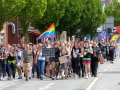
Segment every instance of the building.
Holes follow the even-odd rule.
[[[0,44],[6,45],[9,44],[22,44],[23,43],[23,39],[22,36],[23,38],[22,30],[20,26],[20,24],[17,18],[16,19],[12,19],[8,22],[5,23],[3,28],[0,32]],[[33,29],[35,28],[30,28],[28,31],[29,41],[34,44],[37,43],[36,40],[36,39],[40,34],[39,30]]]

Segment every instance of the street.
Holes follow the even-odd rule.
[[[98,73],[98,77],[92,77],[88,79],[82,78],[74,79],[73,77],[69,78],[66,80],[54,80],[54,81],[46,77],[45,77],[43,81],[40,80],[35,78],[26,82],[25,79],[21,80],[17,80],[17,77],[16,80],[8,81],[1,81],[0,84],[0,90],[120,90],[120,60],[116,59],[114,62],[114,64],[110,64],[110,62],[106,62],[103,64],[99,65]]]

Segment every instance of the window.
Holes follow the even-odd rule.
[[[4,44],[4,33],[0,33],[0,43],[3,44]]]

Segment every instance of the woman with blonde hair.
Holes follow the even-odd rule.
[[[55,55],[55,57],[51,58],[50,62],[51,60],[52,70],[52,80],[56,79],[54,78],[58,76],[59,63],[60,51],[59,47],[57,43],[54,43]]]
[[[57,78],[58,79],[62,76],[62,78],[63,78],[67,79],[68,73],[68,66],[69,62],[64,62],[66,63],[61,63],[59,67],[59,74]],[[60,56],[64,56],[66,59],[67,61],[69,54],[70,56],[70,53],[67,48],[65,44],[63,42],[60,47]],[[59,76],[60,74],[60,77]]]
[[[84,43],[85,42],[81,41],[79,46],[81,50],[80,57],[80,66],[82,67],[80,67],[82,70],[82,77],[84,77],[85,71],[85,67],[83,63],[84,50]],[[81,69],[79,72],[79,77],[81,77]]]

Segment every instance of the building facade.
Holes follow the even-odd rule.
[[[20,26],[20,24],[18,20],[19,19],[11,19],[11,20],[5,23],[3,28],[0,32],[0,44],[2,44],[6,46],[8,44],[23,44],[24,43],[23,40],[22,36],[23,38],[22,30]],[[31,28],[28,30],[29,42],[30,42],[34,44],[37,43],[36,40],[36,39],[40,34],[39,30],[33,29],[35,28]]]

